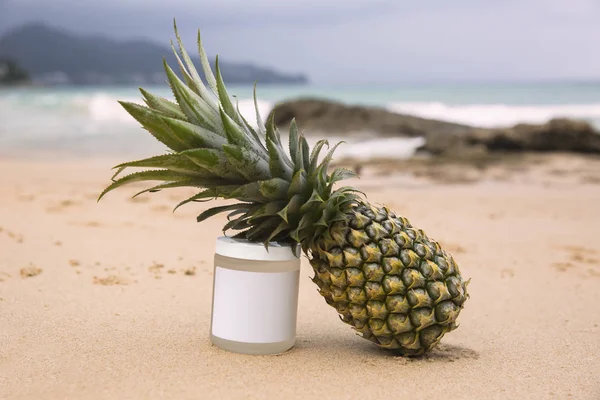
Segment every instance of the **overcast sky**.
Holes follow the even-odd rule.
[[[172,37],[172,20],[175,16],[187,48],[193,50],[196,30],[200,27],[209,55],[217,53],[225,60],[254,62],[290,72],[306,72],[315,83],[372,83],[424,81],[476,81],[562,79],[600,79],[600,0],[253,0],[170,0],[161,2],[150,0],[0,0],[0,33],[25,22],[42,21],[80,33],[108,35],[120,39],[145,37],[167,45]]]

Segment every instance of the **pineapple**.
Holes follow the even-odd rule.
[[[198,193],[178,204],[175,209],[185,204],[219,198],[235,200],[233,204],[209,208],[196,217],[198,222],[223,212],[228,213],[223,232],[236,231],[235,237],[268,244],[273,241],[300,246],[315,271],[313,281],[326,302],[337,310],[342,321],[350,325],[362,336],[381,348],[393,350],[403,355],[420,355],[435,346],[445,334],[457,327],[456,320],[468,296],[463,278],[453,257],[421,230],[413,227],[409,221],[386,208],[369,204],[363,194],[349,186],[334,188],[336,183],[354,176],[353,172],[340,168],[328,171],[336,146],[320,157],[328,141],[320,140],[311,151],[305,137],[299,133],[295,120],[290,123],[288,155],[272,117],[264,124],[256,106],[256,85],[254,89],[257,128],[248,123],[231,100],[222,79],[217,56],[214,76],[198,31],[198,50],[206,83],[202,80],[183,45],[175,24],[175,32],[179,51],[172,45],[183,80],[163,61],[167,79],[175,98],[173,102],[140,89],[146,106],[121,101],[126,111],[170,150],[165,154],[117,165],[113,182],[101,193],[99,200],[107,193],[126,184],[144,181],[158,181],[157,185],[148,188],[134,195],[178,187],[199,187]],[[118,178],[126,168],[148,168]]]

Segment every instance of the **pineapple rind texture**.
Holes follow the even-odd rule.
[[[457,327],[456,320],[468,296],[466,288],[467,282],[463,281],[458,266],[452,256],[443,250],[437,242],[427,237],[423,231],[413,227],[406,218],[396,216],[385,208],[374,207],[359,201],[347,211],[347,222],[336,222],[331,228],[330,238],[323,238],[315,241],[315,250],[308,251],[310,262],[315,274],[313,280],[326,302],[337,310],[342,320],[353,327],[362,337],[371,341],[379,347],[410,356],[420,355],[434,347],[444,335]]]

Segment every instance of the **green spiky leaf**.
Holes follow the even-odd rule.
[[[355,172],[349,170],[344,168],[336,168],[332,173],[330,177],[330,182],[328,187],[330,191],[331,190],[334,184],[342,180],[349,179],[353,178],[357,176]]]
[[[223,150],[228,161],[232,167],[249,181],[265,180],[271,178],[269,165],[268,162],[260,158],[256,155],[238,146],[230,145],[223,145]]]
[[[185,145],[185,149],[194,148],[204,148],[220,149],[222,145],[227,143],[226,139],[221,136],[216,134],[212,131],[197,125],[192,124],[188,122],[176,119],[164,117],[161,119],[169,128],[175,138]]]
[[[262,145],[262,150],[266,152],[266,150],[262,144],[260,133],[255,130],[241,113],[239,109],[239,103],[237,99],[238,98],[234,96],[236,100],[236,105],[235,103],[236,110],[241,119],[243,124],[243,128],[252,135],[252,137],[254,140],[255,144],[259,146],[260,148]]]
[[[118,172],[119,173],[128,167],[140,167],[165,169],[176,172],[179,172],[186,175],[195,176],[206,178],[210,178],[214,176],[213,174],[206,170],[198,168],[198,166],[187,158],[178,154],[166,154],[140,160],[132,161],[120,164],[114,167],[119,169]],[[116,178],[117,174],[115,174],[112,179]]]
[[[257,86],[256,82],[254,82],[253,93],[253,98],[256,116],[257,125],[258,129],[258,133],[262,136],[265,137],[266,133],[266,130],[258,107],[257,94],[257,89],[256,91]]]
[[[313,191],[310,198],[301,206],[300,211],[300,212],[305,213],[309,212],[313,207],[317,206],[317,207],[324,203],[324,201],[316,190],[313,190]]]
[[[200,88],[194,80],[183,63],[179,55],[174,46],[173,42],[171,40],[171,48],[182,75],[186,83],[196,94],[200,95]]]
[[[233,217],[241,214],[245,214],[247,211],[243,209],[237,209],[239,210],[235,210],[229,213],[227,216],[228,221],[231,221]]]
[[[185,178],[189,178],[188,175],[177,172],[166,170],[150,170],[130,174],[114,182],[105,189],[100,195],[98,199],[99,200],[109,192],[119,187],[129,183],[145,181],[179,181]]]
[[[280,169],[287,171],[289,170],[289,175],[286,171],[285,177],[286,175],[290,180],[293,174],[294,166],[292,161],[285,152],[281,143],[281,138],[279,133],[274,123],[274,113],[271,113],[268,119],[266,129],[266,139],[271,141],[271,148],[269,151],[271,157],[274,157],[273,154],[275,151],[277,160],[277,165],[280,165]],[[269,143],[266,144],[269,146]]]
[[[239,218],[231,220],[226,223],[222,229],[223,233],[229,230],[240,230],[247,229],[250,225],[247,218],[241,217],[243,218]]]
[[[259,182],[260,188],[259,190],[262,195],[271,200],[280,199],[284,198],[289,190],[290,185],[288,181],[278,178],[274,178],[272,179]]]
[[[310,163],[309,168],[306,172],[310,175],[313,175],[315,172],[318,166],[318,162],[320,154],[321,151],[324,146],[328,146],[329,144],[327,140],[319,140],[316,144],[311,153],[310,158]]]
[[[220,69],[219,64],[218,55],[215,62],[216,82],[221,107],[230,118],[235,122],[239,124],[241,123],[239,116],[236,111],[226,89]]]
[[[300,138],[301,150],[302,156],[301,158],[303,163],[302,166],[305,171],[309,171],[310,169],[310,151],[308,143],[305,137],[302,135]]]
[[[313,214],[304,214],[300,220],[296,229],[293,230],[290,234],[290,235],[295,241],[300,242],[301,242],[303,238],[301,234],[301,231],[305,230],[310,227],[314,224],[315,220],[312,215]]]
[[[287,156],[283,150],[279,147],[269,138],[266,139],[268,152],[270,157],[269,164],[271,175],[274,177],[278,177],[289,181],[292,178],[293,170],[286,162]]]
[[[175,151],[181,151],[186,149],[186,146],[177,139],[170,130],[168,126],[164,122],[162,116],[149,108],[135,103],[119,101],[119,104],[134,118],[149,132],[158,140],[169,148]]]
[[[268,243],[273,241],[278,235],[283,234],[291,229],[290,225],[286,222],[285,221],[281,221],[274,230],[270,233],[265,242],[265,246],[268,246]]]
[[[303,202],[302,196],[298,194],[293,195],[288,203],[278,214],[286,223],[290,223],[289,216],[291,214],[297,214]]]
[[[342,141],[340,142],[336,143],[327,154],[317,168],[317,169],[316,173],[320,176],[324,176],[327,172],[327,171],[329,164],[333,158],[333,155],[339,145],[346,142]]]
[[[150,193],[158,192],[164,189],[172,188],[185,187],[201,187],[204,181],[205,180],[198,180],[191,178],[183,179],[179,181],[170,182],[157,185],[143,190],[135,194],[132,198],[134,198],[145,193],[152,192]]]
[[[266,231],[267,233],[278,226],[278,221],[271,219],[269,219],[255,225],[246,232],[246,236],[248,240],[255,241],[265,240],[267,237]]]
[[[268,160],[268,155],[265,149],[261,147],[254,141],[248,135],[236,122],[227,115],[224,109],[220,107],[220,114],[227,137],[228,141],[230,144],[239,146],[252,152],[264,160]]]
[[[306,192],[310,188],[308,185],[308,181],[306,172],[302,169],[295,173],[290,185],[288,193],[290,197],[295,194],[302,194]]]
[[[206,53],[204,49],[203,43],[201,37],[201,33],[198,29],[197,36],[197,45],[201,63],[204,73],[206,79],[208,83],[214,94],[214,95],[218,95],[218,91],[217,84],[215,77],[213,73]]]
[[[222,123],[218,113],[214,110],[196,93],[183,83],[167,63],[165,58],[163,63],[171,89],[182,111],[191,122],[204,128],[217,132],[221,131],[222,127]]]
[[[159,96],[154,95],[146,90],[140,87],[140,91],[144,98],[145,103],[153,110],[167,117],[183,120],[185,120],[185,114],[181,110],[177,104]]]
[[[251,213],[250,218],[250,222],[257,219],[266,217],[270,217],[274,216],[285,207],[286,203],[285,201],[271,201],[271,202],[264,204]]]
[[[209,171],[216,177],[220,177],[231,181],[232,182],[242,182],[245,180],[244,175],[238,172],[230,163],[224,151],[221,151],[213,149],[191,149],[180,153],[181,155],[186,157],[191,161],[200,167]]]
[[[291,160],[296,161],[299,145],[299,137],[298,130],[295,119],[294,117],[290,123],[289,132],[289,148],[290,156]],[[301,168],[296,162],[296,168]]]
[[[211,93],[207,90],[202,81],[200,76],[197,71],[188,53],[185,48],[178,32],[177,27],[174,20],[174,27],[175,33],[179,48],[188,71],[192,82],[190,86],[196,89],[196,93],[215,111],[219,110],[215,99]],[[177,52],[174,50],[175,55],[177,56]]]
[[[180,207],[191,202],[196,202],[202,200],[206,201],[210,199],[212,199],[216,197],[216,191],[213,189],[208,189],[194,195],[183,201],[179,203],[174,207],[173,211],[175,211]]]
[[[248,209],[252,205],[247,203],[238,203],[236,204],[213,207],[206,210],[200,214],[197,218],[197,222],[201,222],[205,220],[222,212],[241,209]]]
[[[228,198],[235,198],[242,201],[253,202],[267,202],[286,198],[286,194],[289,187],[289,182],[278,178],[274,178],[269,180],[253,182],[240,186],[230,193],[228,194]]]

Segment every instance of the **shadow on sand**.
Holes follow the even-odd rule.
[[[382,359],[401,359],[408,363],[429,362],[452,362],[464,360],[477,360],[479,357],[479,353],[472,349],[456,345],[441,343],[425,354],[418,356],[403,356],[396,352],[379,348],[375,345],[363,339],[356,341],[346,338],[336,340],[330,337],[322,336],[314,339],[300,338],[294,347],[287,354],[294,355],[307,351],[313,351],[331,353],[338,355],[345,353],[349,355],[368,357],[373,360]]]
[[[380,357],[404,359],[408,362],[414,363],[425,362],[453,362],[461,360],[477,360],[479,357],[479,353],[472,349],[460,346],[447,344],[440,344],[425,354],[418,356],[404,356],[396,352],[377,348],[376,346],[367,346],[368,348],[361,352],[372,357]]]

